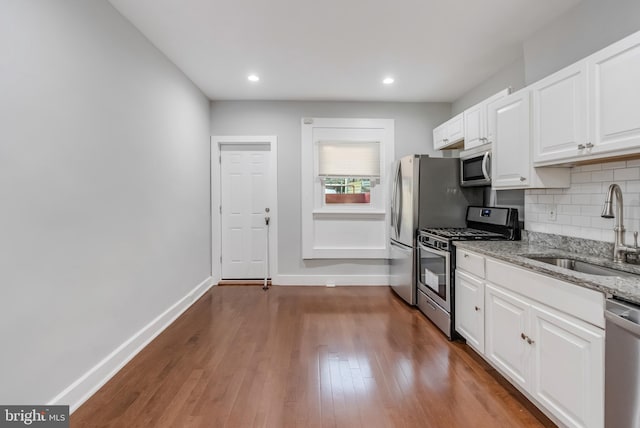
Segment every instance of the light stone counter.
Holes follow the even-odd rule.
[[[611,261],[612,251],[607,253],[607,247],[613,248],[611,244],[593,245],[596,241],[556,238],[552,235],[534,234],[530,233],[529,239],[521,241],[464,241],[454,243],[459,248],[464,249],[507,262],[532,271],[584,287],[603,292],[607,297],[614,296],[640,305],[640,265],[630,264],[618,264]],[[636,274],[637,278],[592,275],[574,271],[528,258],[526,256],[569,258]]]

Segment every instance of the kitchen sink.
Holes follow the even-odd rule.
[[[639,275],[593,264],[586,262],[569,258],[562,258],[538,256],[528,256],[527,258],[578,272],[592,275],[617,277],[638,278]]]

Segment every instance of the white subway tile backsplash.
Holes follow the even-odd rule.
[[[558,204],[558,213],[563,214],[569,214],[578,215],[581,213],[581,209],[579,205],[560,204],[559,206]]]
[[[571,195],[571,202],[569,203],[576,205],[586,205],[591,204],[592,195],[590,194],[573,194],[575,195]]]
[[[584,165],[579,167],[573,168],[576,169],[580,172],[594,171],[598,171],[602,170],[602,164],[594,164],[590,165]]]
[[[565,194],[561,194],[563,195],[554,195],[554,203],[557,204],[571,204],[571,195]]]
[[[592,172],[591,175],[592,181],[595,182],[613,181],[614,177],[614,173],[613,170],[606,170],[602,171]]]
[[[585,227],[590,227],[591,225],[591,217],[576,215],[571,217],[571,223],[576,226]]]
[[[611,162],[600,164],[603,170],[606,169],[613,169],[626,168],[626,161],[614,161],[616,162]]]
[[[571,187],[572,193],[583,194],[600,193],[602,189],[601,183],[581,183],[573,184],[572,182]]]
[[[602,229],[606,229],[613,230],[614,224],[614,219],[611,219],[599,217],[592,217],[591,220],[591,227]]]
[[[552,204],[554,203],[554,199],[553,195],[539,195],[538,198],[538,203],[541,204]]]
[[[571,187],[567,189],[534,189],[525,191],[525,229],[537,232],[551,233],[610,242],[614,241],[614,219],[605,219],[600,216],[608,188],[613,182],[621,186],[625,208],[624,212],[625,238],[628,245],[633,244],[633,231],[640,231],[640,159],[625,161],[619,161],[574,167],[571,172]],[[550,204],[557,204],[557,216],[555,221],[548,220],[547,209]]]
[[[591,180],[592,176],[592,172],[579,172],[577,173],[571,173],[571,182],[574,183],[587,183],[593,181]]]
[[[640,167],[634,167],[631,168],[614,169],[614,181],[619,181],[636,180],[640,179]]]
[[[629,192],[639,193],[640,191],[640,181],[638,180],[633,180],[631,181],[627,181],[626,186],[626,190]]]

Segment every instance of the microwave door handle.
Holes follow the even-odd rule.
[[[490,152],[486,152],[483,157],[482,164],[482,171],[483,175],[486,180],[490,180],[490,178],[487,166],[488,166],[488,162],[490,159]]]

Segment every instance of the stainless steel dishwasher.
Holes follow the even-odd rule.
[[[640,428],[640,306],[617,300],[609,299],[606,303],[605,315],[606,321],[605,370],[605,428]]]

